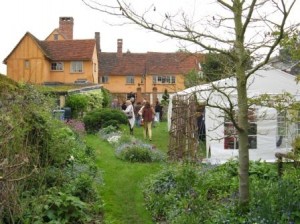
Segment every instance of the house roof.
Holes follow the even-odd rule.
[[[40,41],[40,44],[51,60],[59,61],[76,60],[89,60],[92,58],[95,46],[96,46],[96,40],[94,39],[87,39],[83,40],[71,40],[49,41]]]
[[[122,75],[153,74],[179,74],[187,73],[193,69],[199,70],[199,63],[202,59],[202,55],[198,55],[180,52],[178,53],[160,53],[156,52],[138,53],[124,53],[119,58],[116,53],[110,53],[100,52],[100,74],[105,75]]]
[[[30,36],[43,53],[49,60],[56,61],[79,60],[89,60],[92,58],[95,46],[96,46],[96,39],[74,40],[70,40],[48,41],[40,41],[33,35],[29,32],[26,32],[25,34],[14,48],[10,53],[4,60],[5,65],[9,57],[15,50],[20,44],[26,36]]]
[[[45,39],[46,41],[53,33],[57,32],[56,33],[60,35],[65,39],[67,39],[65,35],[61,32],[60,32],[59,28],[55,28]]]
[[[147,73],[150,74],[158,74],[162,73],[167,74],[173,74],[180,73],[182,74],[190,72],[193,69],[199,70],[199,64],[202,58],[202,55],[200,55],[182,52],[172,53],[166,53],[148,52],[147,55]]]
[[[37,45],[46,57],[48,57],[47,52],[46,53],[40,44],[40,41],[33,35],[29,32],[26,32],[24,35],[13,49],[9,54],[3,61],[4,64],[8,63],[7,62],[7,60],[10,56],[20,44],[26,36],[28,36],[32,38],[33,40]]]

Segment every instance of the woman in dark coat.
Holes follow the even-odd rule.
[[[144,124],[144,128],[143,132],[144,136],[144,139],[147,139],[147,136],[151,142],[152,140],[152,123],[155,115],[155,111],[154,110],[151,106],[149,102],[146,102],[144,107],[142,111],[142,116]]]

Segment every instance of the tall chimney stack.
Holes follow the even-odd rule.
[[[101,52],[100,36],[100,32],[95,32],[95,38],[96,42],[97,52]]]
[[[117,57],[122,57],[122,50],[123,40],[122,39],[118,39],[117,42]]]
[[[74,21],[73,17],[60,17],[59,20],[59,29],[60,33],[62,33],[66,39],[71,40],[73,39],[73,29]]]

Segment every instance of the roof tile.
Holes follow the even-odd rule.
[[[199,70],[199,62],[203,60],[203,55],[199,54],[194,54],[182,52],[172,53],[160,53],[156,52],[138,53],[123,53],[121,57],[117,57],[117,53],[110,53],[100,52],[100,75],[123,75],[158,74],[185,74],[194,69]]]
[[[40,44],[51,60],[57,61],[78,60],[91,60],[93,55],[94,49],[96,45],[96,43],[95,39],[87,39],[83,40],[71,40],[49,41],[40,41]]]

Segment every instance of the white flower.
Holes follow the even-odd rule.
[[[73,155],[71,155],[69,159],[69,161],[74,161],[75,159]]]
[[[118,142],[121,136],[119,135],[115,135],[110,137],[106,140],[110,143],[114,143]]]

